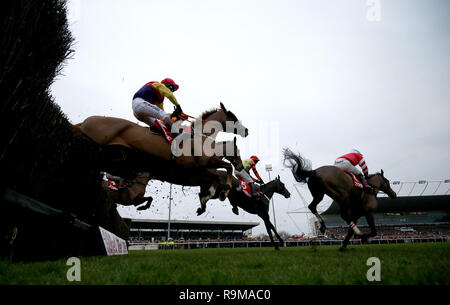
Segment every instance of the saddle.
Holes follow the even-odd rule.
[[[118,182],[114,180],[110,179],[109,181],[108,179],[108,185],[107,187],[109,190],[118,191],[119,189],[128,188],[128,182],[124,181],[126,180],[120,179],[122,180]]]
[[[150,127],[150,131],[154,133],[165,137],[165,138],[169,144],[172,144],[173,140],[178,133],[173,133],[169,131],[165,125],[158,120],[156,120],[154,124]],[[186,134],[190,134],[191,138],[192,136],[193,138],[194,132],[191,126],[188,126],[184,127],[181,133]]]
[[[345,170],[346,173],[350,175],[353,179],[354,186],[361,189],[364,189],[363,185],[357,178],[353,173],[348,170]]]

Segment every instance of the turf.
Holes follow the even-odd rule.
[[[339,252],[337,246],[299,247],[283,248],[279,251],[269,248],[207,249],[183,250],[130,251],[129,255],[123,256],[81,258],[81,282],[68,282],[66,274],[70,267],[66,265],[66,260],[47,262],[23,263],[13,263],[6,261],[0,261],[0,284],[82,284],[86,285],[99,284],[206,285],[280,285],[351,284],[414,285],[420,284],[433,285],[450,284],[448,273],[450,269],[450,243],[436,243],[385,245],[367,245],[351,246],[347,252]],[[369,282],[365,276],[369,268],[366,264],[368,257],[378,257],[381,262],[381,282]]]

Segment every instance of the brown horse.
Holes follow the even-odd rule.
[[[129,121],[123,119],[110,117],[92,116],[87,118],[84,122],[74,125],[74,128],[84,134],[98,144],[108,146],[121,146],[146,153],[150,156],[154,157],[164,163],[169,164],[168,161],[178,169],[188,169],[193,172],[198,172],[214,181],[219,181],[216,171],[219,168],[226,168],[228,175],[227,184],[221,197],[224,199],[231,188],[232,167],[229,163],[222,160],[222,158],[215,155],[206,155],[203,149],[205,141],[211,141],[210,146],[214,147],[214,143],[210,136],[214,133],[210,130],[207,136],[200,136],[200,151],[198,143],[199,135],[197,135],[182,144],[186,143],[190,144],[190,151],[175,158],[173,153],[178,147],[171,146],[161,135],[154,134],[150,132],[148,127],[143,127]],[[248,129],[243,126],[234,114],[226,109],[224,105],[220,102],[220,108],[205,112],[201,118],[202,122],[218,122],[224,128],[223,131],[228,131],[246,136],[248,135]],[[232,123],[233,129],[226,128]],[[179,144],[175,140],[174,143]]]
[[[108,175],[106,177],[117,182],[119,186],[118,190],[113,190],[109,189],[108,185],[108,181],[103,181],[102,186],[108,193],[108,198],[117,203],[121,205],[128,206],[134,205],[136,207],[146,202],[146,204],[137,208],[137,210],[144,210],[149,208],[152,202],[153,198],[150,196],[145,197],[145,192],[147,185],[151,178],[150,173],[148,172],[144,172],[142,173],[138,173],[134,179],[124,179],[120,177],[116,177]]]
[[[231,162],[231,163],[237,171],[243,171],[243,166],[242,161],[240,156],[240,152],[236,144],[236,136],[233,141],[227,141],[216,143],[216,150],[220,156]],[[219,181],[213,181],[210,187],[208,188],[209,180],[204,180],[200,183],[201,189],[199,195],[201,207],[197,209],[197,214],[198,216],[202,214],[206,211],[206,202],[210,199],[215,196],[217,190],[221,184],[220,181],[223,181],[223,179],[219,179]],[[224,193],[221,189],[219,197],[220,201],[224,201],[226,197],[224,197]],[[219,174],[218,170],[216,173]],[[204,181],[206,181],[206,186]],[[227,178],[229,177],[227,174]]]
[[[389,180],[385,178],[383,170],[379,173],[371,175],[367,178],[367,182],[372,186],[374,192],[366,193],[361,189],[354,187],[353,178],[343,170],[335,166],[323,166],[311,171],[310,161],[303,158],[300,154],[296,154],[288,149],[284,149],[283,152],[286,166],[291,168],[295,177],[298,182],[307,182],[308,187],[313,197],[312,201],[308,207],[311,211],[318,219],[321,225],[319,230],[324,234],[326,229],[325,222],[317,211],[316,207],[322,200],[325,194],[337,202],[340,206],[341,212],[341,216],[349,226],[348,233],[343,243],[341,250],[345,249],[352,235],[361,238],[363,242],[367,242],[368,238],[376,236],[376,231],[374,217],[378,204],[376,197],[379,190],[385,193],[392,199],[396,198],[396,193],[391,189]],[[356,225],[358,219],[364,215],[371,230],[370,234],[363,234]]]
[[[206,203],[212,196],[210,193],[219,187],[219,184],[215,181],[208,180],[201,172],[193,172],[189,170],[172,168],[162,171],[160,167],[152,167],[152,175],[148,172],[139,173],[135,178],[124,178],[107,174],[107,178],[117,182],[119,185],[119,190],[112,190],[108,188],[108,181],[103,181],[102,186],[107,191],[109,199],[115,203],[128,206],[132,205],[137,206],[147,201],[147,204],[137,208],[137,210],[144,210],[150,208],[153,198],[150,196],[144,197],[147,184],[151,179],[155,179],[185,186],[201,186],[201,191],[199,195],[201,204],[201,208],[197,210],[198,215],[204,214],[206,207]],[[236,144],[236,136],[233,141],[216,142],[216,152],[225,159],[231,162],[236,170],[241,171],[243,166],[239,150]],[[143,155],[136,154],[130,158],[137,158],[139,163],[147,164],[145,158],[139,159]],[[133,171],[133,163],[128,165]],[[220,175],[221,181],[225,181],[225,179]],[[210,186],[212,182],[214,190]],[[219,198],[223,201],[226,198]]]

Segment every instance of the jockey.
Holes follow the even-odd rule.
[[[265,184],[264,183],[257,170],[256,169],[256,164],[260,161],[258,157],[256,156],[251,156],[250,158],[242,161],[245,170],[249,175],[250,173],[250,169],[252,169],[257,179],[254,178],[250,176],[253,180],[253,182],[257,182],[261,184]]]
[[[260,195],[257,191],[257,186],[254,184],[257,182],[261,184],[265,184],[264,183],[257,170],[256,169],[256,165],[259,161],[259,158],[256,156],[251,156],[250,158],[242,161],[243,166],[243,170],[239,172],[236,171],[236,176],[240,179],[247,183],[251,187],[252,193],[252,198],[255,198],[256,200],[260,200]],[[238,215],[238,211],[237,206],[233,206],[233,212],[237,215]],[[250,169],[252,169],[257,179],[253,178],[250,174]]]
[[[365,190],[371,191],[372,187],[368,184],[366,179],[368,176],[368,168],[364,158],[362,154],[356,149],[352,149],[350,153],[344,155],[336,159],[334,165],[345,170],[348,170],[354,174],[360,179],[363,184]],[[364,174],[364,176],[361,172],[356,166],[356,164],[360,166]]]
[[[160,82],[153,81],[147,83],[134,94],[132,103],[132,107],[134,115],[137,119],[149,125],[152,130],[162,130],[167,139],[171,138],[171,134],[167,129],[171,130],[172,122],[171,118],[174,117],[182,112],[181,108],[176,98],[173,93],[180,87],[170,78],[166,78]],[[170,117],[164,110],[164,98],[166,97],[177,107]]]

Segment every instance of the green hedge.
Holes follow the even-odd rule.
[[[105,204],[105,193],[100,187],[100,154],[101,148],[83,136],[75,134],[66,116],[55,102],[49,91],[50,86],[63,67],[64,63],[72,54],[71,46],[74,40],[69,30],[66,14],[66,0],[15,0],[1,2],[0,7],[1,44],[0,57],[0,188],[8,187],[42,202],[68,212],[74,213],[87,222],[100,225],[125,236],[127,231],[117,232],[121,220],[116,211],[105,211]],[[37,238],[31,235],[28,239]]]

